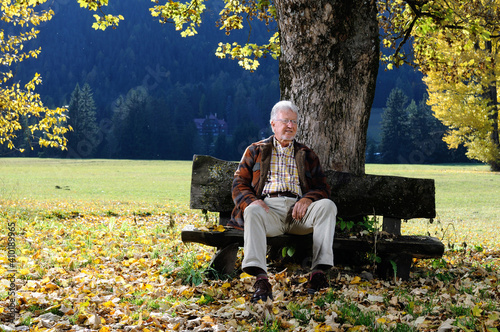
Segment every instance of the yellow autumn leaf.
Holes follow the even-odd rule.
[[[324,323],[321,323],[314,328],[314,331],[316,332],[333,331],[332,327],[328,325],[323,322]]]
[[[65,259],[64,257],[58,256],[56,259],[57,262],[60,263],[64,263]]]
[[[102,302],[102,306],[107,307],[115,307],[115,304],[111,301],[107,301],[103,303]]]
[[[223,288],[227,288],[226,289],[231,287],[231,284],[227,282],[225,282],[222,286]]]
[[[59,288],[56,284],[52,283],[49,283],[44,287],[46,291],[53,291],[58,289]]]
[[[240,274],[240,279],[249,278],[253,277],[252,276],[244,272]]]
[[[29,269],[23,268],[24,269],[20,269],[19,272],[21,275],[26,275],[30,273]]]
[[[28,290],[33,291],[37,288],[38,285],[37,282],[30,280],[29,280],[25,286],[24,285],[23,290],[24,288]]]
[[[28,258],[26,257],[21,256],[23,257],[18,257],[17,260],[22,263],[26,263],[28,262]]]
[[[350,284],[356,284],[360,283],[361,279],[359,276],[355,276],[351,281]]]
[[[107,326],[102,326],[99,330],[99,332],[110,332],[110,328]]]
[[[238,297],[240,298],[236,298],[235,301],[238,305],[246,304],[245,303],[246,301],[244,297]]]
[[[481,317],[481,313],[484,311],[478,306],[480,305],[476,305],[472,308],[472,312],[475,317]]]
[[[222,225],[218,225],[215,229],[214,227],[214,231],[220,232],[224,232],[225,231],[225,227]]]

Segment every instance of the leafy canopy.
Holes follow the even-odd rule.
[[[478,43],[478,48],[474,50],[464,51],[459,55],[449,49],[453,47],[442,41],[436,41],[437,49],[452,58],[448,62],[453,65],[457,61],[467,65],[457,67],[456,72],[463,73],[462,77],[470,77],[466,80],[460,80],[451,73],[445,73],[441,70],[430,70],[424,80],[428,87],[429,103],[432,107],[435,117],[448,127],[444,140],[450,148],[457,148],[462,144],[467,150],[466,154],[471,159],[475,159],[493,165],[500,163],[500,148],[497,135],[496,142],[492,134],[497,133],[499,125],[497,95],[493,101],[488,92],[491,86],[496,85],[497,77],[493,66],[489,62],[498,62],[498,54],[493,54],[484,48],[484,43]]]
[[[491,164],[492,170],[500,170],[499,111],[497,86],[500,75],[498,65],[500,59],[498,53],[498,41],[500,37],[500,0],[444,1],[431,1],[399,0],[384,3],[381,7],[385,14],[379,17],[389,37],[384,40],[385,45],[395,49],[393,55],[382,57],[389,63],[389,67],[406,63],[414,64],[424,73],[429,95],[429,103],[432,107],[435,116],[449,129],[444,139],[450,148],[456,148],[461,144],[467,148],[467,157]],[[413,37],[412,58],[406,55],[402,45]]]
[[[65,126],[66,120],[65,109],[59,108],[52,110],[44,107],[39,95],[35,93],[35,86],[41,83],[41,76],[37,73],[26,85],[16,82],[11,67],[28,58],[36,58],[40,52],[40,49],[30,50],[24,50],[24,44],[28,41],[35,38],[39,32],[35,27],[51,19],[53,15],[52,11],[35,12],[34,7],[42,1],[21,1],[3,0],[1,4],[1,20],[9,27],[8,32],[0,29],[0,62],[2,66],[0,73],[0,144],[7,144],[8,149],[17,149],[15,142],[18,131],[24,131],[28,133],[29,145],[34,141],[38,141],[40,146],[53,147],[64,149],[66,144],[65,133],[70,129]]]
[[[456,49],[457,53],[466,50],[473,50],[477,40],[488,40],[498,37],[498,28],[500,21],[500,2],[496,0],[449,1],[437,0],[396,0],[394,1],[379,1],[379,22],[385,33],[383,41],[385,47],[392,48],[394,53],[381,58],[389,63],[389,68],[407,63],[411,65],[416,65],[425,74],[430,70],[434,70],[441,67],[445,62],[440,52],[435,47],[436,39],[441,39],[450,43],[461,39],[461,46]],[[412,51],[405,51],[404,45],[412,39]]]

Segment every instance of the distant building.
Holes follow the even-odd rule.
[[[227,123],[223,120],[218,119],[216,114],[212,114],[204,118],[200,118],[194,119],[195,124],[199,134],[202,136],[217,136],[223,134],[227,134]]]

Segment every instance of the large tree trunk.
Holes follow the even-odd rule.
[[[314,149],[320,158],[324,169],[363,174],[365,162],[366,136],[370,111],[374,96],[379,59],[379,44],[376,0],[275,0],[281,41],[280,74],[281,98],[294,101],[300,109],[298,139]]]
[[[490,83],[487,89],[486,97],[489,101],[489,105],[487,105],[492,107],[489,117],[492,121],[492,125],[490,137],[492,143],[494,151],[500,151],[499,119],[499,111],[498,113],[499,105],[497,95],[497,81],[493,79]],[[490,166],[491,171],[500,172],[500,159],[494,157],[499,155],[492,151],[493,159],[488,162]],[[487,51],[491,54],[494,52],[491,40],[486,42]],[[492,55],[492,68],[495,68],[495,61],[496,57]]]

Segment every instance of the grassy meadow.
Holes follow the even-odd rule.
[[[96,160],[0,158],[0,324],[0,331],[16,329],[27,331],[83,330],[104,332],[115,331],[349,331],[433,331],[450,326],[459,330],[497,331],[500,326],[499,284],[500,280],[500,254],[497,228],[500,221],[500,175],[489,172],[486,166],[476,165],[367,165],[367,173],[436,179],[437,218],[432,225],[425,220],[413,220],[403,224],[403,233],[436,235],[455,250],[448,250],[442,259],[416,261],[411,281],[364,280],[348,270],[332,269],[330,277],[332,287],[311,297],[304,290],[308,275],[292,267],[269,276],[275,298],[271,303],[248,304],[254,280],[243,273],[219,280],[209,280],[203,275],[216,249],[201,245],[181,243],[180,230],[187,225],[207,226],[207,220],[199,211],[189,210],[191,161]],[[13,240],[15,245],[15,275],[17,314],[14,319],[9,315],[11,258],[6,252]],[[216,216],[209,214],[208,223],[216,224]],[[241,249],[236,266],[241,264]]]
[[[186,203],[189,199],[189,184],[191,173],[191,162],[185,161],[153,161],[131,160],[84,160],[66,159],[2,158],[0,162],[0,182],[3,188],[2,196],[18,199],[51,200],[89,201],[93,200],[104,201],[120,201],[125,202],[134,201],[146,203],[161,204],[168,200],[174,201],[178,203]],[[58,190],[57,186],[64,190]]]
[[[187,210],[189,205],[189,197],[191,169],[191,161],[96,160],[2,158],[0,162],[0,201],[4,208],[8,208],[8,201],[32,209],[57,209],[76,213],[80,209],[92,209],[95,213],[150,212],[173,209]],[[370,174],[389,175],[434,179],[436,186],[436,203],[437,217],[432,224],[425,220],[412,220],[402,225],[404,234],[431,234],[439,237],[448,243],[460,246],[464,243],[492,248],[500,244],[499,235],[494,231],[500,222],[500,174],[491,173],[486,165],[396,165],[366,164],[366,172]]]

